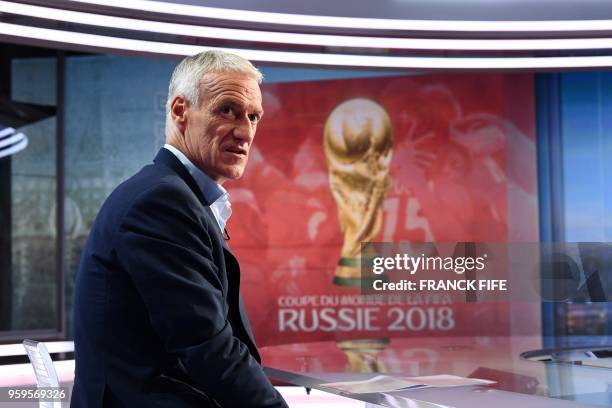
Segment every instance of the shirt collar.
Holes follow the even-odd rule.
[[[196,182],[208,204],[211,205],[222,197],[226,200],[229,198],[226,190],[193,164],[179,149],[169,144],[165,144],[163,147],[173,153],[186,168]]]

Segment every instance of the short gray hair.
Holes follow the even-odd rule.
[[[217,50],[213,50],[196,54],[185,58],[178,64],[174,70],[169,83],[168,94],[166,105],[166,129],[172,126],[172,121],[170,113],[172,100],[178,95],[183,95],[189,102],[195,106],[199,105],[200,95],[200,88],[199,84],[201,79],[205,74],[213,72],[235,72],[245,74],[254,78],[258,83],[262,82],[263,76],[260,71],[247,60],[235,54]]]

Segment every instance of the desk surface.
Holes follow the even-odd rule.
[[[497,382],[490,386],[420,389],[381,394],[339,394],[364,401],[391,407],[414,407],[425,408],[445,406],[478,408],[491,407],[499,408],[538,407],[612,406],[612,370],[569,363],[530,361],[521,357],[522,353],[543,348],[543,338],[536,336],[482,337],[434,337],[381,339],[377,340],[328,341],[264,347],[260,350],[266,371],[271,378],[297,385],[333,392],[320,384],[327,382],[347,381],[371,378],[382,373],[409,376],[448,374],[492,380]],[[607,338],[589,337],[577,339],[570,339],[566,345],[575,344],[599,346],[607,342]]]

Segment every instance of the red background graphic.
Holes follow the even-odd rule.
[[[241,263],[242,278],[241,287],[258,345],[338,339],[358,336],[373,337],[373,333],[346,332],[318,330],[279,331],[279,298],[285,296],[358,295],[359,289],[334,286],[332,280],[343,240],[334,200],[331,194],[323,145],[323,130],[328,116],[340,103],[353,98],[367,98],[381,105],[391,118],[394,139],[390,174],[391,184],[384,203],[384,220],[377,241],[475,241],[480,242],[537,241],[537,222],[534,95],[533,76],[528,74],[467,74],[388,77],[284,83],[263,85],[265,117],[259,127],[245,176],[229,185],[233,213],[228,226],[231,236],[230,245]],[[488,335],[507,334],[510,322],[504,303],[452,304],[455,323],[451,330],[439,331],[427,325],[423,330],[391,333],[382,328],[374,337],[474,334],[485,329]],[[306,327],[311,323],[310,314],[305,314]],[[294,308],[312,311],[312,307]],[[434,304],[421,307],[440,307]]]

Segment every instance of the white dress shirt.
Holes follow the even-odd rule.
[[[223,232],[228,220],[232,213],[229,195],[226,190],[193,164],[182,152],[175,147],[166,143],[163,147],[173,153],[186,168],[196,182],[209,206],[214,216],[221,231]]]

